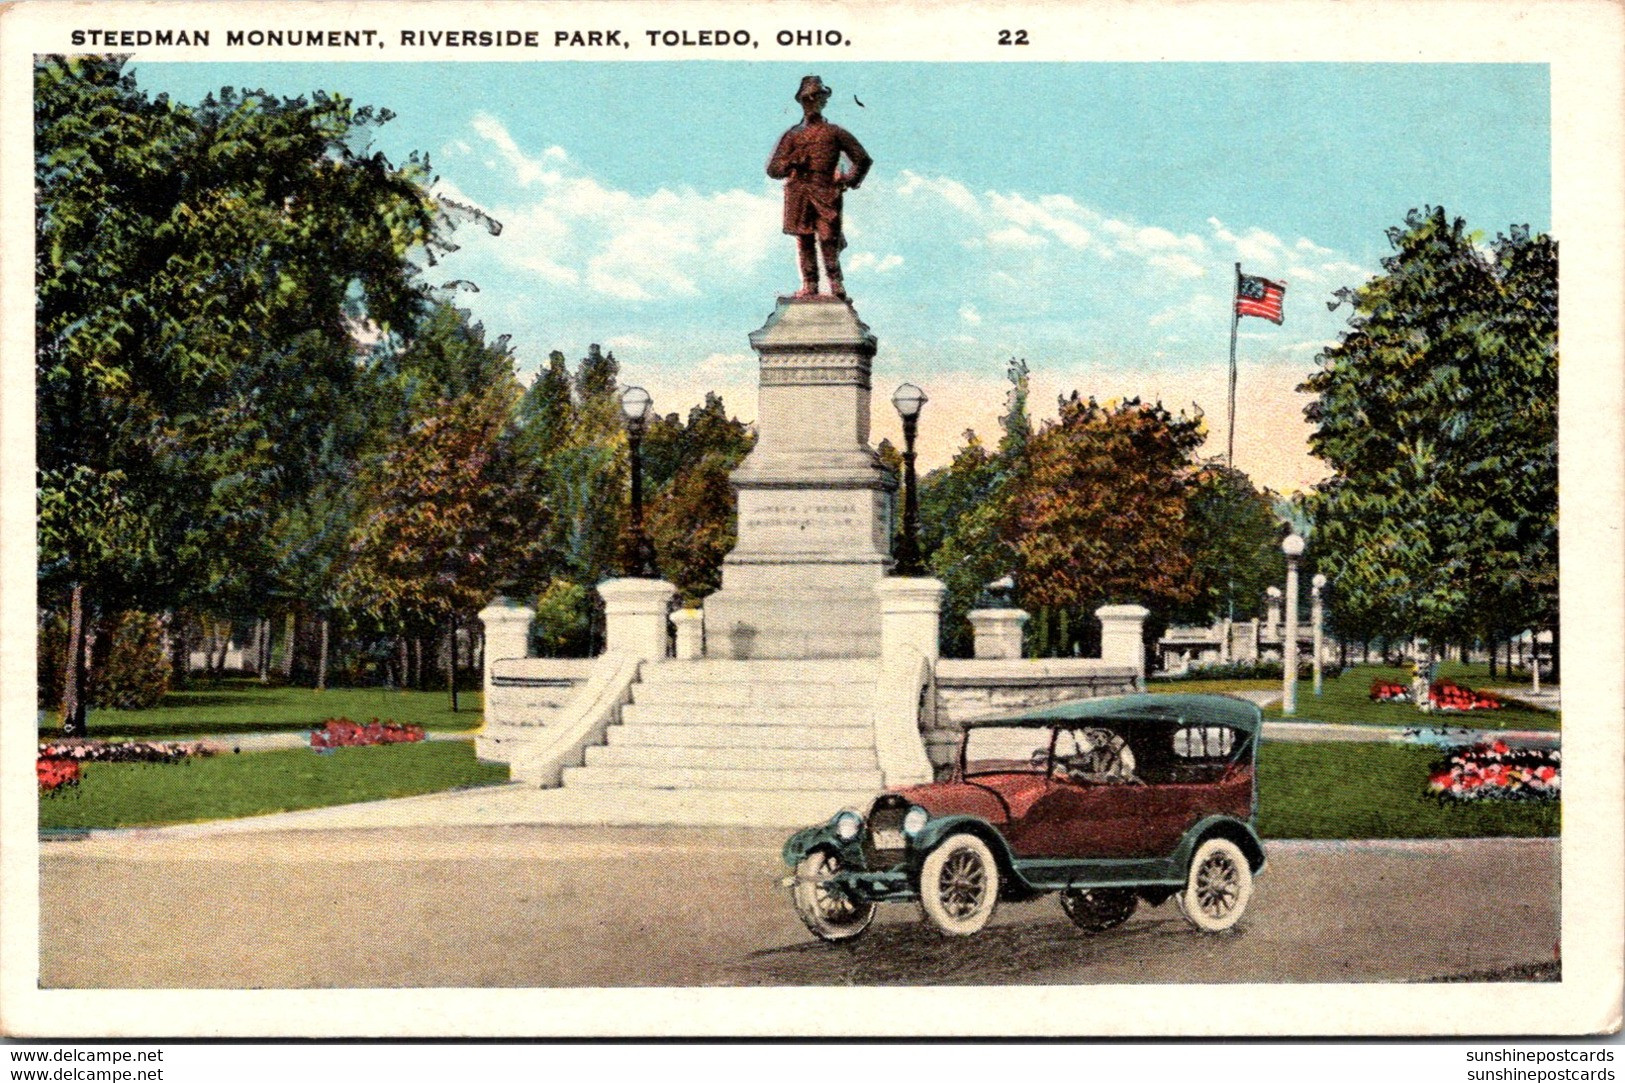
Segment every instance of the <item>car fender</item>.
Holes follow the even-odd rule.
[[[953,834],[962,833],[973,834],[988,844],[1007,879],[1012,879],[1022,887],[1031,891],[1031,886],[1021,874],[1017,866],[1016,859],[1003,835],[996,827],[979,817],[968,815],[953,815],[929,820],[923,829],[908,842],[912,871],[917,874],[925,856]]]
[[[849,851],[856,848],[856,840],[843,840],[837,835],[833,821],[805,828],[794,833],[786,841],[782,849],[782,857],[785,864],[793,869],[809,854],[820,849],[829,849],[841,856],[844,863],[850,864]]]
[[[1207,838],[1216,836],[1228,838],[1240,847],[1248,860],[1251,870],[1255,873],[1261,870],[1265,862],[1265,855],[1262,843],[1251,824],[1231,816],[1213,815],[1202,819],[1187,831],[1171,858],[1172,867],[1177,870],[1183,870],[1187,868],[1197,846]]]

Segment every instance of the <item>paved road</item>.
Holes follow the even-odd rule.
[[[1069,925],[1053,897],[1001,908],[988,930],[970,940],[945,940],[921,924],[913,905],[889,906],[865,939],[835,948],[811,940],[777,886],[779,830],[531,827],[421,827],[199,835],[117,834],[41,845],[41,980],[43,987],[186,987],[774,985],[1328,981],[1410,981],[1457,977],[1553,978],[1559,920],[1556,840],[1395,843],[1276,843],[1246,919],[1233,933],[1207,937],[1189,929],[1170,904],[1144,911],[1118,930],[1089,939]]]

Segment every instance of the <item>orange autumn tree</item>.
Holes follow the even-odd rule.
[[[1007,526],[1020,569],[1017,576],[1025,604],[1039,608],[1040,636],[1063,653],[1084,634],[1096,606],[1133,601],[1161,611],[1191,599],[1194,590],[1193,561],[1186,522],[1188,480],[1204,431],[1203,421],[1133,398],[1103,405],[1074,393],[1060,401],[1059,417],[1031,438],[1009,498]]]

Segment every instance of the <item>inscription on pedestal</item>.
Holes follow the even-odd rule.
[[[851,528],[860,525],[860,510],[856,503],[781,501],[758,508],[742,521],[744,529],[789,528],[804,530],[811,528]]]

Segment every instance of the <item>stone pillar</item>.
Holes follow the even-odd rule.
[[[1136,687],[1143,691],[1145,686],[1145,655],[1143,637],[1143,624],[1151,612],[1141,605],[1106,605],[1095,611],[1102,625],[1101,660],[1110,664],[1130,666],[1135,670]]]
[[[606,604],[606,653],[625,653],[640,660],[661,661],[666,658],[668,611],[677,589],[670,583],[660,580],[623,578],[607,580],[596,588]]]
[[[1014,608],[974,609],[966,615],[973,628],[974,640],[974,657],[978,659],[1022,659],[1023,628],[1030,616],[1026,611]]]
[[[499,660],[528,657],[530,625],[536,613],[533,609],[519,604],[505,597],[500,596],[477,614],[484,629],[483,688],[486,698],[485,702],[490,704],[493,664]]]
[[[1266,638],[1277,639],[1281,637],[1282,607],[1282,595],[1280,589],[1272,585],[1266,589],[1266,615],[1264,629]]]
[[[670,617],[675,630],[675,659],[685,661],[696,660],[703,657],[703,631],[704,613],[698,608],[684,608],[673,612]]]
[[[873,590],[879,596],[881,620],[881,656],[883,661],[897,657],[904,650],[915,650],[926,659],[933,661],[939,657],[939,629],[941,602],[946,589],[943,583],[932,578],[888,577],[876,583]]]

